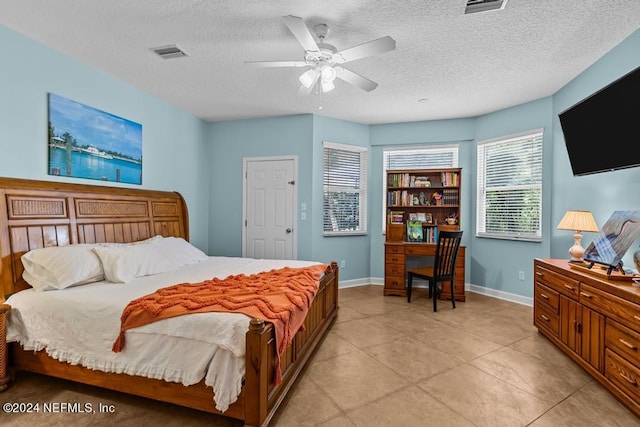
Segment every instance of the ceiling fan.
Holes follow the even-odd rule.
[[[302,18],[290,15],[282,17],[285,24],[305,50],[304,61],[246,61],[245,64],[257,67],[307,67],[311,68],[298,77],[301,83],[300,93],[307,94],[315,87],[323,92],[329,92],[335,88],[333,81],[337,78],[367,91],[373,91],[379,84],[342,66],[344,63],[395,49],[396,43],[394,39],[388,36],[377,39],[340,51],[334,46],[324,42],[329,30],[327,24],[316,24],[313,29],[319,41],[315,41],[313,36]]]

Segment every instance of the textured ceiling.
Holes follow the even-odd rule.
[[[509,0],[504,10],[464,16],[465,0],[380,1],[376,0],[275,1],[253,0],[107,0],[0,0],[0,23],[12,29],[209,121],[311,113],[369,124],[467,117],[479,115],[553,94],[640,26],[640,0]],[[298,95],[300,68],[251,68],[244,61],[301,60],[304,52],[281,19],[285,14],[303,17],[309,26],[324,22],[331,28],[326,41],[341,50],[387,35],[396,39],[397,50],[347,63],[350,69],[380,83],[376,90],[369,93],[338,80],[334,91],[323,95]],[[190,55],[184,58],[164,60],[149,48],[175,44]]]

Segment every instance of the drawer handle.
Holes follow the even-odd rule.
[[[623,339],[620,338],[619,341],[624,345],[630,349],[637,351],[637,347]]]
[[[543,277],[544,275],[544,274],[540,272],[536,272],[535,274],[540,277]]]
[[[585,297],[586,298],[592,298],[593,296],[584,292],[580,292],[580,295]]]
[[[541,292],[540,296],[545,299],[548,300],[549,298],[548,296],[542,293]]]
[[[572,291],[575,290],[575,287],[565,284],[564,283],[564,287]]]
[[[544,315],[540,315],[541,318],[546,321],[548,322],[551,320],[546,316]]]
[[[634,315],[634,319],[638,320],[639,322],[640,320],[640,316]]]
[[[634,379],[629,377],[623,373],[621,372],[619,372],[619,375],[625,380],[631,384],[635,386],[637,386],[637,381]]]

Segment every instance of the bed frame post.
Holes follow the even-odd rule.
[[[247,364],[245,370],[244,398],[245,418],[245,426],[261,426],[265,423],[268,411],[268,394],[267,390],[268,386],[268,367],[267,340],[270,336],[265,332],[267,331],[266,324],[263,319],[255,318],[250,321],[249,330],[247,334],[246,341]]]
[[[9,386],[10,377],[8,373],[8,351],[6,339],[6,314],[12,308],[6,304],[0,304],[0,392],[6,390]]]

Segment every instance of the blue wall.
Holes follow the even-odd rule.
[[[190,210],[191,238],[195,245],[214,255],[240,256],[242,245],[242,163],[244,157],[298,156],[298,204],[307,203],[307,221],[298,220],[298,258],[324,261],[345,259],[347,266],[341,273],[341,280],[382,283],[384,272],[382,222],[382,156],[384,147],[452,143],[459,143],[459,162],[463,170],[462,228],[466,231],[463,243],[467,246],[467,282],[484,289],[531,297],[532,258],[537,257],[565,258],[572,239],[570,232],[556,230],[556,226],[566,209],[590,209],[601,226],[613,211],[640,208],[640,168],[580,177],[572,176],[557,114],[640,65],[640,29],[552,96],[475,118],[378,125],[365,125],[312,115],[207,123],[106,74],[0,26],[0,41],[4,55],[0,75],[0,176],[84,183],[103,185],[98,181],[61,178],[47,175],[47,93],[51,92],[143,124],[143,188],[174,190],[183,193]],[[475,166],[477,141],[544,127],[543,239],[540,243],[475,238]],[[369,146],[369,200],[368,235],[348,237],[322,237],[322,141]],[[518,280],[518,271],[525,271],[525,281]],[[596,236],[585,233],[585,245]],[[107,184],[121,186],[139,187],[125,184]],[[630,254],[624,260],[631,265]]]
[[[194,244],[204,250],[208,250],[208,213],[209,175],[205,157],[201,154],[208,151],[206,140],[208,124],[181,110],[155,98],[100,71],[50,49],[5,27],[0,25],[0,45],[4,51],[0,71],[0,172],[0,176],[90,184],[178,191],[184,196],[189,207],[191,239]],[[141,186],[51,176],[47,174],[47,127],[48,117],[46,95],[50,92],[136,122],[143,125],[143,177]]]

